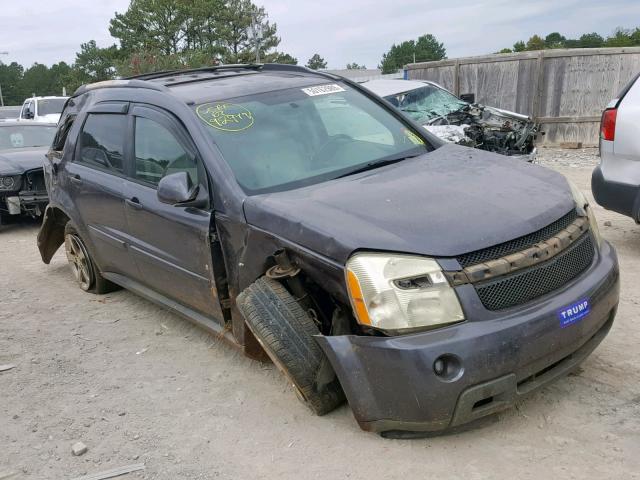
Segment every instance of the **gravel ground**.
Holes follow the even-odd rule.
[[[640,327],[636,321],[640,310],[640,228],[629,219],[596,207],[603,236],[617,246],[622,270],[621,304],[612,332],[577,373],[540,391],[514,408],[467,432],[418,440],[388,440],[360,430],[346,406],[322,418],[312,416],[273,367],[255,362],[168,312],[124,290],[100,297],[82,293],[74,284],[61,251],[49,266],[42,264],[35,247],[36,223],[6,226],[0,234],[0,293],[0,364],[16,364],[14,369],[0,373],[0,479],[68,479],[134,463],[144,463],[147,469],[122,478],[172,479],[403,478],[527,479],[558,478],[640,479]],[[539,162],[569,176],[582,189],[589,193],[590,173],[597,160],[594,150],[565,151],[542,149]],[[86,443],[89,452],[73,457],[71,447],[77,440]]]

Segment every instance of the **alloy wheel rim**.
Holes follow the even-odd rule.
[[[67,235],[65,238],[65,249],[68,261],[77,282],[82,290],[87,291],[91,286],[93,278],[93,274],[90,262],[87,254],[79,238],[75,235]]]

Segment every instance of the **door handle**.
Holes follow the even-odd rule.
[[[137,197],[133,197],[130,199],[126,199],[125,201],[126,205],[127,205],[132,208],[137,210],[141,210],[143,207],[138,198]]]
[[[81,184],[82,182],[80,175],[76,174],[74,174],[70,176],[70,178],[71,182],[77,184]]]

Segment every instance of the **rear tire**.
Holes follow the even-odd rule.
[[[104,294],[118,289],[119,287],[103,277],[91,256],[87,247],[74,226],[69,222],[65,225],[64,245],[67,258],[75,279],[79,287],[84,291],[96,294]]]
[[[300,399],[317,415],[325,415],[336,408],[345,401],[344,394],[336,377],[327,385],[319,387],[316,382],[317,374],[326,358],[313,336],[320,333],[313,321],[281,283],[265,277],[261,277],[238,296],[237,305],[244,317],[251,331],[274,363],[293,384]]]

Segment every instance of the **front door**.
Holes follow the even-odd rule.
[[[213,278],[212,259],[209,241],[211,211],[208,207],[202,208],[169,205],[158,201],[157,186],[162,177],[169,174],[184,171],[188,173],[194,185],[198,185],[204,198],[209,198],[207,176],[192,141],[185,129],[168,113],[148,107],[136,106],[132,112],[134,124],[134,138],[132,148],[132,162],[125,188],[126,197],[125,208],[130,237],[130,251],[140,272],[143,283],[158,292],[206,315],[222,321],[223,317]]]

